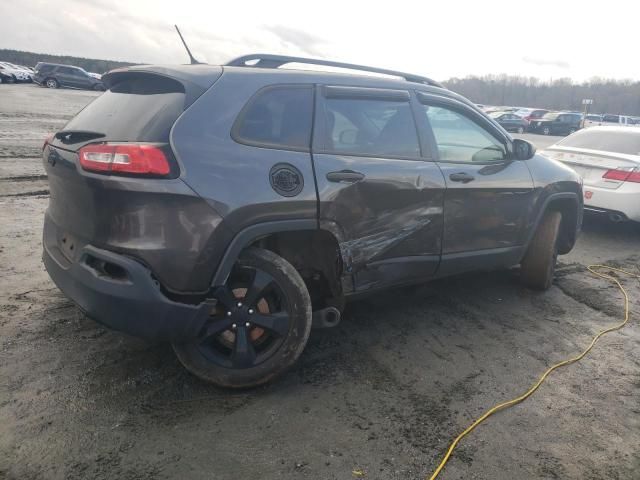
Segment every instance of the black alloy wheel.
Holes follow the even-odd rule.
[[[255,386],[268,381],[278,375],[295,362],[305,346],[311,327],[311,302],[305,285],[298,273],[288,262],[274,253],[266,250],[253,248],[246,251],[235,266],[226,284],[217,288],[213,295],[218,303],[197,338],[185,344],[175,344],[174,349],[179,359],[188,370],[203,379],[221,386],[239,388]]]

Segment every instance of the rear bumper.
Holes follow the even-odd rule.
[[[82,247],[74,256],[74,260],[69,260],[62,252],[58,244],[58,236],[55,225],[46,215],[43,239],[43,260],[45,267],[53,281],[64,294],[72,300],[91,318],[104,325],[142,338],[182,341],[196,337],[214,305],[213,301],[192,305],[172,301],[163,294],[158,283],[147,268],[128,257],[87,245]],[[99,265],[109,264],[111,272],[116,271],[118,275],[110,275]]]
[[[614,190],[590,186],[585,184],[583,188],[585,193],[591,192],[591,199],[585,199],[584,210],[600,213],[607,213],[620,214],[627,219],[640,222],[640,186],[637,187],[637,192],[635,185],[623,185]]]

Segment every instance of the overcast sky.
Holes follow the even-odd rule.
[[[357,2],[327,0],[279,2],[275,0],[184,0],[165,2],[158,0],[0,0],[0,47],[46,53],[147,63],[186,63],[187,57],[172,26],[177,23],[196,57],[209,63],[220,63],[246,53],[276,53],[318,57],[395,69],[421,74],[440,80],[472,74],[503,73],[535,76],[544,79],[566,77],[582,80],[593,76],[640,79],[640,63],[638,59],[640,6],[637,1],[599,0],[468,1],[448,0],[407,2],[399,0]]]

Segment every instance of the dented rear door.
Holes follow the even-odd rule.
[[[360,291],[427,278],[436,272],[440,258],[443,226],[444,178],[436,163],[423,159],[411,106],[409,91],[335,86],[318,87],[313,148],[313,158],[319,198],[319,216],[321,227],[333,231],[339,241],[346,272],[353,274],[355,291]]]

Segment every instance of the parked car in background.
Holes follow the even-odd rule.
[[[540,118],[530,122],[528,131],[535,133],[540,133],[544,135],[568,135],[573,133],[581,128],[582,115],[577,113],[565,112],[548,112]]]
[[[7,83],[15,83],[16,79],[15,78],[8,68],[0,64],[0,84]]]
[[[585,122],[585,126],[600,125],[602,121],[602,115],[596,114],[586,114],[588,115],[584,116]]]
[[[584,206],[585,210],[608,215],[610,219],[617,222],[627,220],[640,221],[640,128],[632,128],[604,126],[582,129],[541,152],[548,157],[560,161],[574,169],[583,179]]]
[[[51,193],[44,221],[44,265],[55,283],[89,315],[102,323],[143,337],[170,340],[182,365],[200,378],[227,387],[250,387],[269,381],[294,363],[305,347],[312,326],[337,325],[346,299],[385,288],[468,272],[520,265],[521,278],[530,288],[548,289],[552,282],[557,255],[568,253],[574,245],[582,217],[582,189],[579,176],[569,168],[535,153],[534,145],[512,137],[467,100],[426,77],[335,62],[270,55],[248,55],[224,65],[139,66],[114,70],[104,76],[108,91],[89,104],[44,144],[43,158]],[[363,71],[360,75],[322,71],[277,69],[293,62]],[[376,78],[369,73],[385,73],[399,78]]]
[[[549,110],[543,109],[531,109],[527,114],[523,115],[518,111],[514,112],[522,117],[529,122],[530,122],[536,119],[542,118],[545,114],[549,112]]]
[[[610,114],[606,114],[602,115],[588,115],[584,123],[584,127],[597,126],[636,126],[637,124],[636,118],[631,116]],[[588,118],[590,117],[597,117],[595,118]]]
[[[495,120],[506,130],[511,132],[524,133],[528,127],[529,123],[523,118],[514,113],[506,112],[493,112],[488,115]]]
[[[514,112],[519,109],[517,108],[519,107],[500,106],[496,106],[496,107],[487,108],[483,111],[488,114],[490,113],[501,112]]]
[[[41,62],[36,65],[35,70],[34,81],[42,86],[50,88],[55,88],[64,87],[80,89],[98,90],[103,91],[104,85],[101,79],[90,75],[82,68],[69,65],[64,65]]]
[[[8,83],[19,82],[31,82],[33,78],[32,73],[15,65],[8,62],[0,62],[0,66],[4,75],[6,75],[9,81]]]

